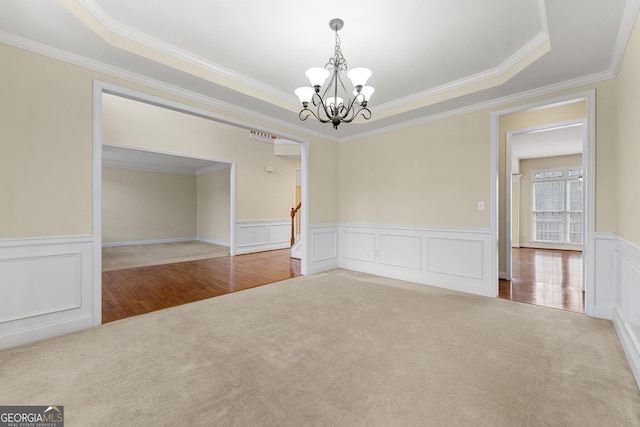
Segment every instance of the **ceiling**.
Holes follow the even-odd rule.
[[[516,134],[511,137],[511,151],[512,155],[520,159],[528,159],[578,154],[582,153],[584,134],[583,124],[571,125],[551,128],[530,132]]]
[[[219,169],[231,167],[229,164],[194,158],[135,149],[115,146],[102,145],[102,165],[108,166],[160,172],[188,175],[197,175]]]
[[[364,0],[314,2],[291,0],[252,1],[196,0],[183,1],[155,0],[51,0],[41,1],[3,0],[0,4],[0,41],[235,112],[252,116],[297,132],[341,140],[405,126],[457,111],[490,106],[538,93],[548,93],[614,77],[637,13],[640,0],[482,0],[405,0],[400,8],[396,2]],[[377,89],[369,105],[374,117],[369,121],[359,118],[334,130],[330,124],[298,120],[299,103],[292,91],[308,83],[303,73],[311,66],[323,66],[333,53],[334,35],[328,24],[336,16],[346,22],[340,33],[342,49],[350,68],[363,65],[374,71],[369,83]]]

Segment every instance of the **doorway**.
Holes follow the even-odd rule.
[[[492,197],[492,232],[496,246],[498,274],[499,279],[497,295],[505,293],[505,281],[514,279],[512,244],[514,240],[516,248],[523,242],[518,242],[518,236],[523,235],[530,236],[531,230],[535,230],[535,216],[531,217],[531,223],[525,225],[527,232],[511,236],[514,228],[522,227],[518,220],[532,214],[528,212],[519,214],[517,218],[512,218],[512,190],[518,186],[512,183],[514,169],[511,141],[515,136],[547,132],[553,129],[559,131],[568,129],[581,135],[582,158],[579,166],[582,170],[582,198],[584,202],[581,231],[583,253],[578,262],[573,256],[566,259],[555,257],[545,265],[552,266],[559,262],[559,266],[571,264],[572,271],[579,270],[581,283],[578,287],[578,292],[584,291],[584,312],[591,316],[594,310],[593,279],[593,237],[595,230],[593,216],[595,208],[594,192],[594,153],[595,141],[594,130],[595,108],[595,93],[590,91],[492,113],[492,168],[493,172]],[[530,254],[532,260],[544,260],[546,255],[554,255],[543,251],[566,249],[578,249],[565,244],[554,245],[549,242],[536,242],[531,245],[529,240],[545,240],[535,238],[526,240],[524,246],[533,246],[537,252]],[[526,251],[519,251],[518,260],[526,258]],[[570,233],[560,232],[563,237]],[[530,197],[528,190],[526,198]]]
[[[93,146],[94,150],[93,161],[93,222],[94,226],[93,249],[93,261],[95,266],[102,266],[102,161],[103,131],[102,122],[102,100],[103,94],[112,95],[178,113],[197,119],[206,119],[207,123],[216,122],[216,126],[226,127],[231,132],[245,131],[256,129],[249,124],[214,113],[164,99],[101,82],[95,80],[94,84],[93,133]],[[183,155],[230,164],[230,190],[231,200],[229,208],[229,249],[232,257],[237,253],[238,245],[236,227],[236,165],[234,160],[212,158],[207,156],[191,155],[183,150],[183,145],[177,144],[175,149],[163,147],[157,149],[144,143],[140,145],[132,144],[136,148],[163,154],[174,154]],[[305,206],[301,216],[301,235],[306,238],[308,219],[307,204],[308,192],[308,141],[278,132],[290,141],[300,144],[301,170],[301,197]],[[102,285],[101,268],[94,268],[93,275],[94,299],[93,304],[94,310],[93,314],[94,324],[101,324],[102,312],[101,307]],[[300,272],[306,275],[307,267],[305,246],[301,252]],[[260,131],[269,132],[268,128]]]

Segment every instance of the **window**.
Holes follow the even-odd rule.
[[[582,168],[565,168],[532,172],[532,215],[533,241],[540,242],[582,245],[583,241],[583,197]]]

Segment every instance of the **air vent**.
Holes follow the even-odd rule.
[[[254,130],[250,130],[250,139],[252,139],[264,142],[271,143],[275,143],[278,138],[277,136],[269,134],[264,132]]]

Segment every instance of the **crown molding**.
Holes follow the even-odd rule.
[[[268,123],[286,129],[290,132],[297,133],[308,136],[314,136],[338,143],[338,139],[321,132],[309,129],[301,125],[297,125],[232,104],[172,85],[129,71],[78,55],[9,33],[0,31],[0,42],[14,47],[87,69],[113,77],[121,79],[170,94],[218,109]]]
[[[627,0],[623,14],[615,44],[612,53],[609,69],[614,76],[617,75],[620,65],[622,61],[627,44],[634,26],[638,12],[640,9],[640,0]]]
[[[187,72],[218,84],[224,85],[242,93],[272,103],[276,99],[275,105],[293,111],[297,111],[298,106],[293,95],[283,92],[247,76],[241,74],[144,33],[129,27],[117,21],[92,0],[59,0],[60,4],[99,36],[107,43],[111,45],[178,70]]]
[[[487,109],[500,107],[512,103],[525,101],[535,97],[543,96],[562,91],[568,90],[587,85],[594,84],[611,79],[616,77],[609,71],[594,74],[539,88],[471,105],[427,116],[417,119],[407,121],[371,131],[339,139],[338,142],[342,143],[351,141],[421,125],[431,122]]]

